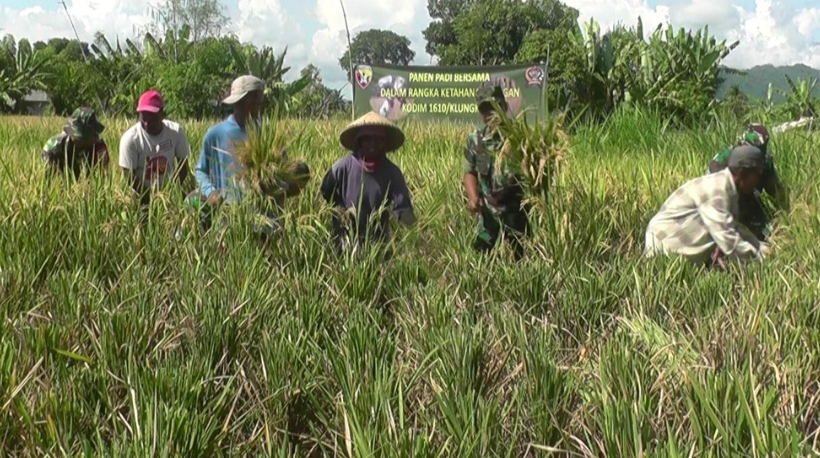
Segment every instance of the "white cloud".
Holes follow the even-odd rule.
[[[820,68],[820,44],[816,43],[820,30],[820,6],[798,8],[791,0],[756,0],[754,7],[746,9],[738,5],[741,0],[660,0],[660,5],[652,6],[645,0],[564,0],[565,3],[578,9],[583,23],[593,18],[606,29],[620,22],[628,26],[634,25],[640,15],[647,34],[658,25],[670,23],[677,27],[700,28],[708,24],[710,32],[719,39],[740,40],[740,45],[727,57],[726,64],[742,68],[769,63],[776,65],[802,63]],[[287,64],[293,68],[286,77],[295,78],[303,66],[310,62],[320,67],[325,83],[340,88],[346,80],[337,60],[347,47],[344,20],[338,0],[307,0],[304,7],[311,10],[311,16],[297,21],[295,16],[299,12],[284,9],[281,0],[238,0],[229,27],[241,40],[259,45],[271,45],[278,53],[288,45]],[[427,64],[431,59],[426,53],[422,31],[430,21],[426,6],[428,0],[344,0],[351,34],[372,28],[391,30],[408,37],[419,64]],[[133,36],[135,27],[146,24],[150,20],[147,4],[120,0],[67,0],[69,12],[82,40],[91,40],[98,29],[111,38]],[[18,39],[26,37],[32,41],[74,36],[65,13],[60,5],[21,7],[0,8],[0,34],[12,33]],[[151,5],[160,0],[150,0]]]
[[[740,26],[725,33],[727,39],[740,41],[739,46],[726,58],[726,64],[744,68],[762,64],[784,65],[800,63],[815,67],[820,67],[820,45],[813,44],[813,37],[820,28],[820,8],[795,9],[786,4],[769,0],[757,0],[754,11],[740,11]]]
[[[565,4],[575,8],[579,11],[579,21],[586,23],[592,18],[600,25],[602,30],[606,30],[619,23],[630,27],[637,24],[638,17],[641,17],[645,32],[650,32],[657,24],[669,22],[669,7],[661,5],[653,8],[644,0],[613,0],[609,1],[595,0],[564,0]]]
[[[346,0],[344,4],[351,35],[351,39],[359,32],[373,28],[389,30],[408,37],[411,41],[411,47],[416,54],[415,62],[424,62],[428,59],[424,49],[426,43],[422,36],[422,31],[430,21],[426,6],[427,0],[383,0],[379,2],[368,0]],[[338,63],[339,58],[347,48],[347,41],[344,18],[339,0],[317,0],[315,11],[316,20],[323,26],[313,35],[310,57],[311,61],[321,68],[325,82],[335,87],[341,86],[346,80],[344,73]]]
[[[717,31],[735,30],[740,24],[740,18],[738,12],[738,8],[728,1],[703,0],[690,0],[680,1],[669,5],[669,18],[675,27],[683,27],[687,29],[699,29],[708,25],[710,33],[713,34]]]
[[[231,29],[242,42],[248,42],[260,46],[266,45],[272,47],[277,54],[283,52],[287,46],[286,65],[292,68],[285,76],[286,81],[298,78],[301,70],[308,62],[307,47],[304,43],[304,35],[298,22],[282,8],[279,0],[239,0],[237,15],[233,18]]]
[[[67,8],[78,34],[82,40],[90,41],[98,30],[110,37],[129,37],[133,35],[135,28],[145,25],[150,19],[145,5],[140,9],[133,7],[134,3],[123,0],[68,0]],[[62,7],[47,10],[38,6],[19,9],[3,8],[0,12],[0,33],[14,35],[17,39],[26,38],[32,41],[43,40],[58,37],[73,38],[74,34],[67,16]]]
[[[620,22],[628,26],[636,25],[638,16],[642,17],[645,33],[649,33],[659,24],[672,24],[675,28],[698,29],[708,25],[710,34],[720,40],[725,39],[729,42],[740,42],[723,63],[743,69],[763,64],[786,65],[800,63],[820,68],[820,46],[814,39],[820,31],[820,7],[798,9],[787,0],[756,0],[753,10],[744,9],[735,2],[719,0],[668,0],[653,8],[645,0],[619,0],[610,4],[599,0],[564,0],[567,4],[579,10],[582,22],[594,18],[605,30]]]

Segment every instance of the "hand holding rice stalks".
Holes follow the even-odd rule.
[[[504,142],[495,162],[498,174],[505,167],[522,177],[521,183],[530,201],[543,202],[562,162],[569,153],[569,138],[562,129],[564,115],[548,116],[542,121],[537,121],[530,125],[524,112],[510,118],[498,109],[491,122],[491,127],[500,135]]]
[[[262,197],[275,198],[291,195],[306,185],[310,177],[310,173],[306,164],[300,159],[290,158],[287,152],[288,147],[298,140],[302,133],[294,134],[293,130],[285,121],[272,117],[267,119],[261,128],[255,123],[248,123],[246,140],[235,145],[236,158],[242,167],[239,176],[252,189]]]

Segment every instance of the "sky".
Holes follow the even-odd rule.
[[[696,29],[708,25],[711,34],[728,42],[741,41],[723,63],[741,69],[764,64],[783,65],[801,63],[820,69],[820,0],[561,0],[579,10],[581,21],[596,20],[604,30],[618,23],[632,26],[641,16],[645,31],[651,31],[659,24],[671,24],[676,28]],[[285,79],[297,78],[301,69],[310,62],[319,67],[325,84],[334,88],[343,88],[348,97],[350,89],[338,61],[347,46],[344,21],[339,0],[223,0],[229,17],[226,30],[235,33],[242,41],[271,46],[279,53],[287,47],[286,64],[292,67]],[[352,35],[371,28],[387,29],[408,37],[416,54],[414,65],[428,65],[434,61],[426,52],[422,31],[430,21],[426,6],[428,0],[343,0]],[[101,31],[110,39],[132,37],[139,26],[149,21],[148,5],[157,5],[159,0],[140,2],[124,0],[64,0],[81,39],[90,41],[96,31]],[[62,5],[56,0],[0,0],[0,36],[10,33],[17,39],[26,38],[32,41],[74,36]]]

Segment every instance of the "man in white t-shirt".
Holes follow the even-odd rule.
[[[140,196],[143,204],[147,204],[150,199],[150,192],[163,189],[179,168],[177,176],[181,185],[189,174],[187,159],[190,154],[190,146],[184,129],[180,124],[164,119],[164,102],[160,94],[154,90],[149,90],[140,97],[137,109],[139,116],[139,122],[126,131],[120,140],[119,162],[134,190]]]

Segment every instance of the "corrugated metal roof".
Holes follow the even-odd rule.
[[[44,91],[36,90],[28,94],[24,99],[27,102],[49,102],[49,97]]]

